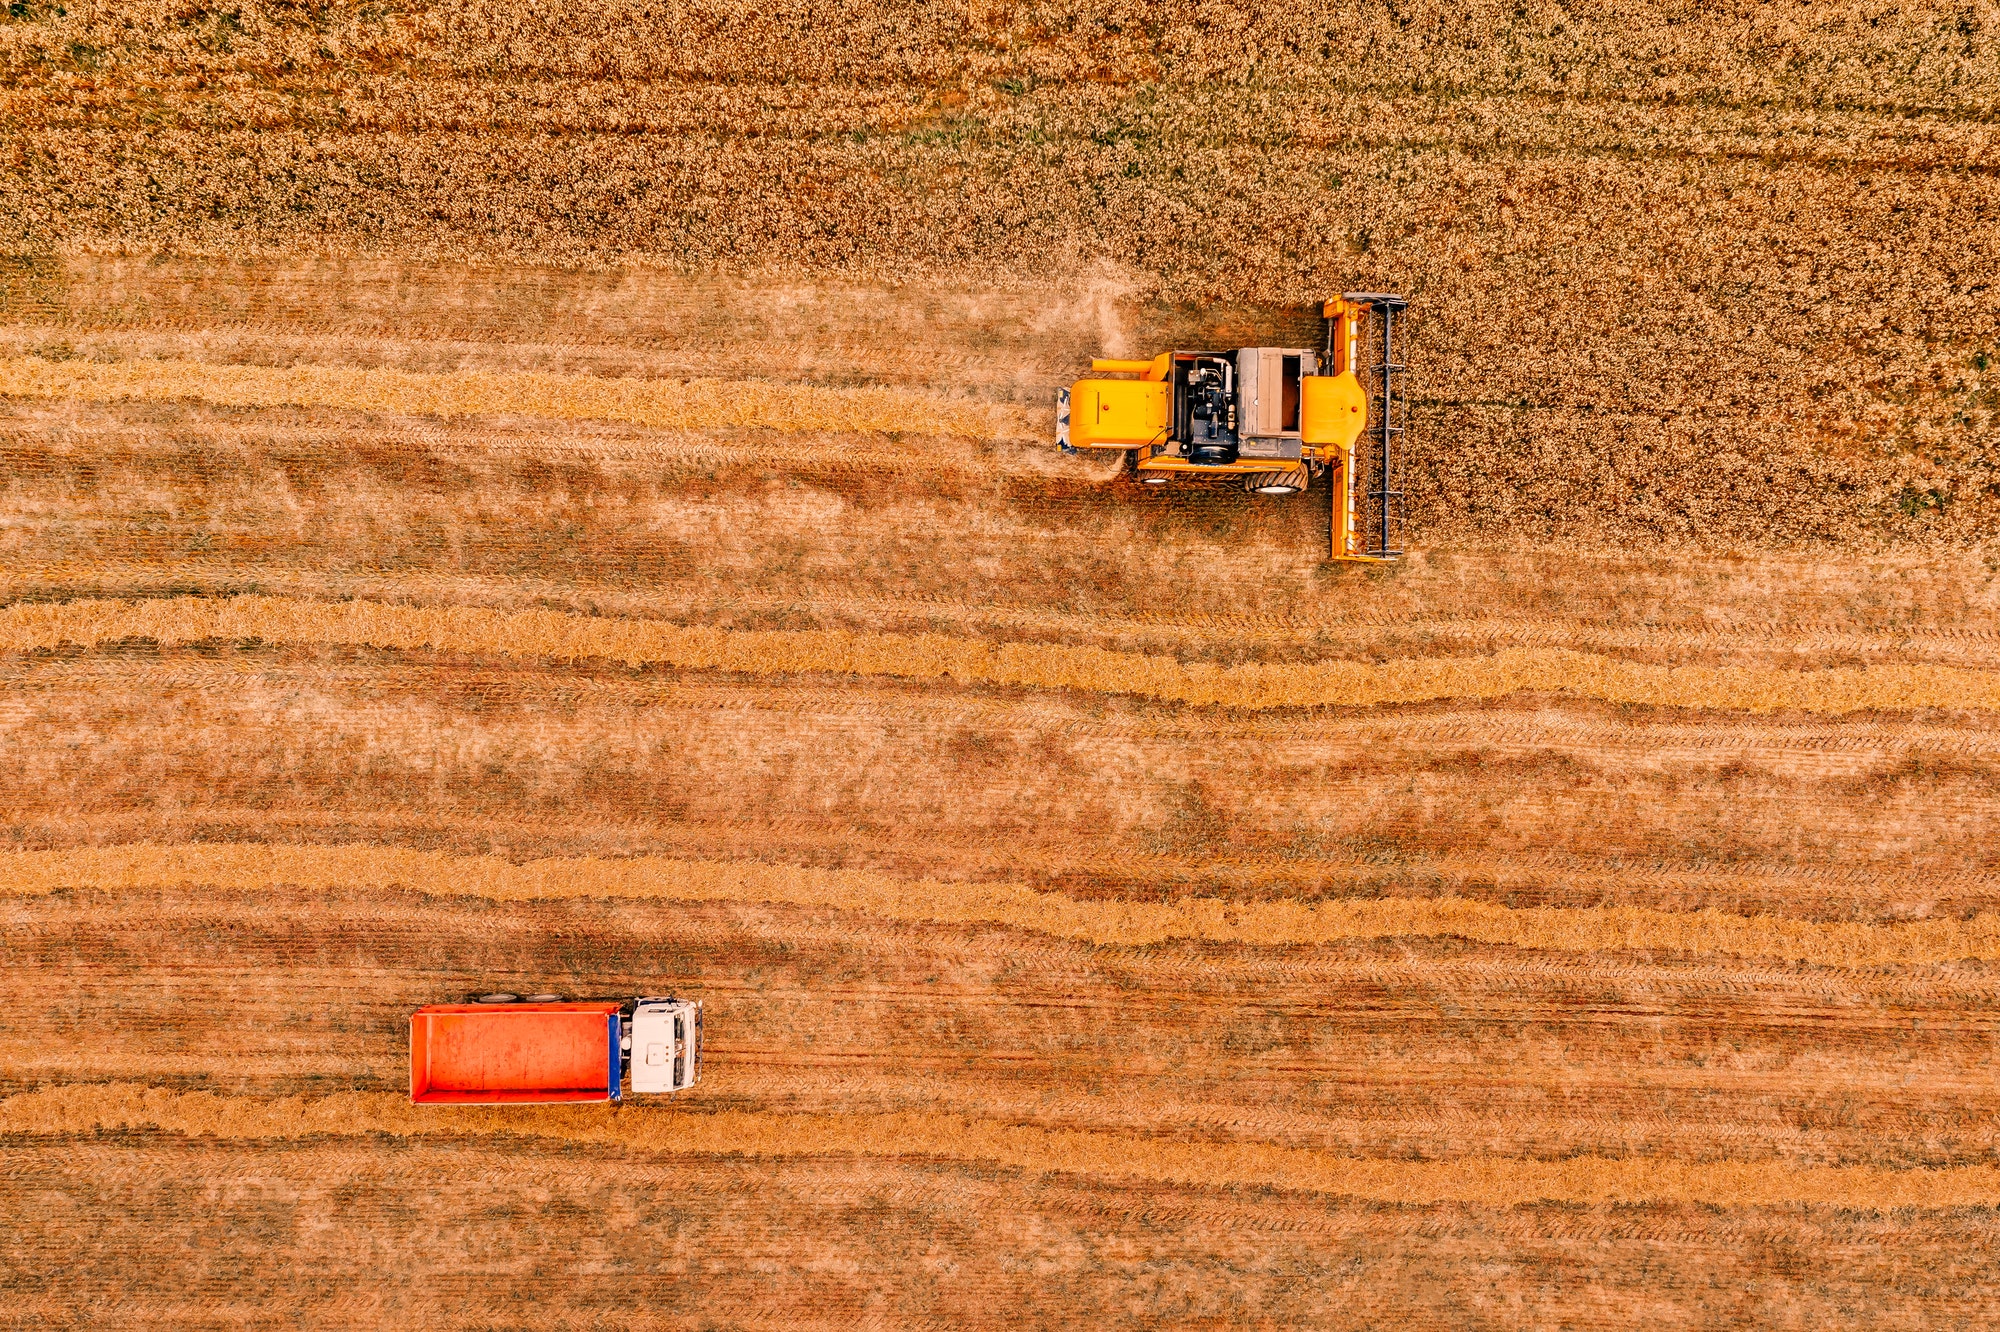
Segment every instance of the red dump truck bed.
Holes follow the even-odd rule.
[[[620,1002],[556,1002],[540,1003],[430,1005],[416,1011],[411,1018],[411,1098],[419,1104],[469,1104],[618,1101],[622,1079]]]

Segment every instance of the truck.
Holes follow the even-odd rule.
[[[418,1008],[410,1018],[411,1101],[423,1105],[620,1102],[627,1083],[634,1094],[672,1094],[700,1081],[703,1003],[666,996],[645,996],[622,1000],[565,1000],[553,994],[490,993],[467,1002],[434,1004]]]

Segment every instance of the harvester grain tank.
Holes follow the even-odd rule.
[[[486,994],[471,1002],[422,1006],[411,1016],[411,1101],[431,1105],[620,1101],[627,1078],[633,1093],[674,1093],[696,1084],[701,1072],[702,1002],[665,997],[566,1002],[554,995],[520,995]]]
[[[1228,478],[1254,494],[1286,495],[1307,489],[1315,475],[1328,479],[1333,559],[1380,562],[1396,558],[1392,526],[1400,494],[1390,483],[1403,403],[1398,377],[1406,368],[1394,361],[1394,327],[1407,302],[1400,295],[1349,293],[1324,305],[1325,348],[1254,347],[1223,351],[1170,351],[1146,360],[1093,359],[1092,375],[1057,394],[1057,437],[1065,452],[1093,449],[1124,450],[1139,481],[1156,485],[1193,478]],[[1361,382],[1363,342],[1371,315],[1380,322],[1380,354],[1367,371],[1377,382],[1373,394]],[[1373,445],[1375,489],[1359,491],[1356,456],[1365,434]]]

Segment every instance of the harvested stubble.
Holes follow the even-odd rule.
[[[635,667],[651,664],[772,674],[806,672],[885,675],[1135,694],[1177,702],[1253,709],[1398,703],[1457,698],[1495,698],[1527,689],[1654,706],[1824,713],[1937,708],[2000,709],[2000,673],[1919,664],[1800,672],[1724,667],[1659,667],[1560,649],[1512,649],[1474,660],[1416,659],[1374,664],[1341,661],[1227,668],[1083,647],[840,631],[734,631],[537,611],[505,613],[460,606],[416,607],[359,601],[327,602],[242,596],[23,604],[0,611],[0,649],[20,652],[141,638],[164,644],[254,640],[579,660],[602,658]]]
[[[253,892],[277,884],[332,889],[358,883],[504,901],[556,901],[575,898],[782,903],[849,911],[898,920],[950,924],[991,923],[1124,948],[1187,940],[1283,947],[1399,937],[1455,937],[1501,946],[1585,953],[1635,949],[1774,958],[1842,968],[1923,965],[1970,960],[2000,962],[2000,916],[1893,924],[1820,923],[1708,911],[1676,913],[1621,907],[1514,910],[1462,899],[1269,903],[1192,900],[1164,903],[1084,901],[1004,883],[906,882],[860,872],[660,859],[509,861],[373,847],[142,845],[0,854],[0,895],[30,896],[72,889],[136,889],[205,884]]]
[[[267,836],[366,841],[426,837],[436,849],[491,851],[503,826],[511,856],[661,856],[844,865],[911,879],[1020,881],[1093,899],[1461,896],[1503,905],[1625,905],[1832,920],[1959,918],[2000,908],[1991,874],[2000,714],[1971,711],[1857,718],[1640,709],[1530,694],[1499,701],[1299,713],[1187,708],[1077,691],[974,688],[888,677],[630,672],[619,666],[251,644],[158,649],[133,643],[26,662],[1,733],[17,758],[0,769],[0,799],[27,845]]]
[[[306,365],[278,367],[174,361],[91,362],[19,358],[0,361],[0,394],[88,401],[195,400],[236,407],[333,407],[367,412],[428,415],[446,419],[509,414],[558,419],[621,422],[660,428],[760,428],[782,431],[908,432],[985,440],[1033,437],[1033,427],[1008,409],[884,389],[842,389],[755,381],[611,379],[577,375],[463,373],[415,374],[393,369]]]
[[[1396,1204],[1459,1202],[1499,1208],[1546,1201],[1592,1204],[1692,1203],[1713,1206],[1833,1205],[1852,1208],[1977,1207],[2000,1204],[2000,1167],[1981,1165],[1945,1169],[1801,1168],[1766,1162],[1681,1162],[1578,1158],[1546,1162],[1483,1158],[1428,1162],[1361,1160],[1253,1143],[1225,1144],[1034,1128],[945,1115],[781,1116],[724,1111],[681,1115],[519,1108],[440,1112],[395,1095],[346,1093],[315,1100],[235,1099],[122,1084],[63,1087],[0,1099],[0,1133],[72,1135],[138,1129],[247,1141],[300,1139],[330,1134],[404,1138],[519,1135],[645,1152],[746,1157],[858,1154],[879,1158],[924,1157],[980,1162],[1029,1173],[1062,1172],[1210,1187],[1243,1186],[1310,1191]]]

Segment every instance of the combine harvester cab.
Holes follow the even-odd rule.
[[[1228,477],[1256,495],[1288,495],[1307,489],[1313,476],[1327,475],[1332,513],[1332,557],[1339,560],[1388,561],[1401,553],[1392,546],[1392,516],[1401,493],[1391,487],[1392,447],[1403,430],[1398,421],[1404,402],[1396,377],[1406,368],[1394,362],[1393,328],[1406,303],[1401,296],[1353,292],[1324,304],[1325,349],[1254,347],[1223,351],[1172,351],[1147,360],[1092,360],[1093,375],[1057,393],[1057,443],[1066,453],[1098,448],[1126,451],[1139,481],[1157,486],[1184,477]],[[1357,521],[1356,444],[1371,425],[1377,446],[1376,487],[1365,494],[1378,520],[1366,534]],[[1380,356],[1370,369],[1380,382],[1373,397],[1360,381],[1360,348],[1371,313],[1380,319]]]
[[[596,1102],[620,1101],[628,1063],[634,1093],[673,1093],[691,1086],[700,1079],[702,1003],[648,996],[632,1000],[564,1002],[555,996],[492,994],[470,1003],[431,1005],[416,1010],[411,1019],[411,1101],[431,1105]]]

